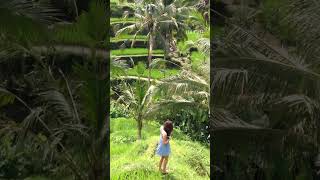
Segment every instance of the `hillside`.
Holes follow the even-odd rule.
[[[171,148],[172,152],[169,160],[168,167],[170,173],[168,175],[162,175],[158,170],[159,157],[155,155],[155,151],[159,137],[159,129],[160,125],[154,121],[146,122],[143,128],[142,138],[141,142],[136,140],[137,132],[135,119],[117,118],[118,119],[111,119],[110,153],[111,155],[110,161],[111,173],[111,179],[160,179],[164,176],[165,179],[195,179],[200,180],[209,178],[207,174],[210,172],[210,156],[209,148],[191,140],[177,129],[174,130],[171,142]]]

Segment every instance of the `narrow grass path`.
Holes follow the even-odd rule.
[[[168,175],[162,175],[158,170],[159,157],[155,153],[155,152],[159,138],[159,131],[160,125],[153,121],[145,122],[142,135],[143,137],[141,141],[136,139],[137,136],[136,123],[134,119],[121,118],[111,119],[111,125],[110,150],[111,156],[110,160],[111,172],[111,179],[114,180],[135,179],[139,180],[174,179],[182,179],[180,180],[191,179],[200,180],[209,179],[210,165],[210,159],[209,148],[206,147],[197,142],[192,141],[185,135],[176,129],[174,130],[171,142],[170,141],[172,154],[169,159],[168,168],[170,172]]]

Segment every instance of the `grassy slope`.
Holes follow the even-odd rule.
[[[152,69],[151,74],[151,78],[154,79],[160,79],[169,77],[174,76],[180,73],[180,70],[176,69],[166,69],[162,70],[164,71],[164,72],[161,72],[161,70],[157,69]],[[127,74],[127,75],[132,76],[138,76],[137,70],[136,66],[133,68],[131,68],[126,70]],[[150,73],[146,70],[143,75],[140,76],[144,77],[148,77],[149,74],[147,73]],[[165,73],[165,74],[163,73],[165,72]]]
[[[129,48],[125,49],[121,49],[113,50],[111,52],[111,56],[114,57],[135,57],[148,56],[148,49],[146,48]],[[152,55],[153,57],[158,56],[160,57],[164,56],[164,51],[160,49],[154,49]]]
[[[122,179],[162,179],[163,175],[158,170],[158,165],[159,157],[155,155],[155,151],[159,137],[159,125],[155,122],[151,121],[144,125],[143,130],[143,139],[140,141],[136,141],[137,132],[136,127],[136,122],[132,119],[118,118],[111,120],[111,147],[110,151],[111,155],[111,179],[117,180]],[[210,166],[209,149],[196,142],[191,141],[187,136],[183,134],[178,130],[175,129],[171,142],[172,153],[168,164],[168,168],[171,173],[164,178],[167,179],[195,179],[200,180],[209,178],[206,174],[206,172],[210,172],[209,168]]]
[[[139,41],[143,42],[147,42],[148,41],[148,37],[145,35],[133,35],[123,34],[125,35],[120,35],[116,37],[112,37],[110,41],[111,42],[116,42],[127,41],[131,40],[130,41],[134,40],[138,42]]]
[[[112,25],[113,24],[117,24],[130,23],[134,23],[138,20],[135,18],[110,18],[110,24]]]

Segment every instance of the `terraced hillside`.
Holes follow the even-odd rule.
[[[129,75],[131,75],[135,65],[140,61],[144,62],[147,67],[148,51],[148,32],[142,31],[136,34],[134,33],[127,33],[117,34],[118,31],[126,26],[131,25],[138,21],[139,21],[134,15],[135,5],[137,4],[125,1],[121,2],[116,0],[112,0],[110,6],[111,4],[111,14],[110,23],[112,28],[111,31],[111,36],[110,40],[111,44],[111,57],[113,61],[124,61],[131,65],[131,69],[127,69]],[[166,53],[162,46],[159,42],[156,42],[154,47],[152,51],[152,62],[156,59],[160,59],[167,62],[165,66],[166,68],[161,68],[161,71],[168,71],[164,73],[168,76],[178,74],[170,71],[179,72],[180,68],[174,63],[169,63],[170,59],[166,59]],[[159,70],[157,66],[152,69],[157,73],[151,73],[151,77],[157,79],[159,78]]]

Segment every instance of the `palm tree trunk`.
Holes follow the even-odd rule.
[[[149,42],[148,57],[148,70],[149,72],[148,77],[148,81],[150,87],[151,84],[151,80],[150,82],[151,74],[151,64],[152,58],[153,42],[153,33],[151,32],[149,36]]]
[[[139,116],[137,120],[138,130],[138,139],[141,140],[142,138],[142,118]]]

